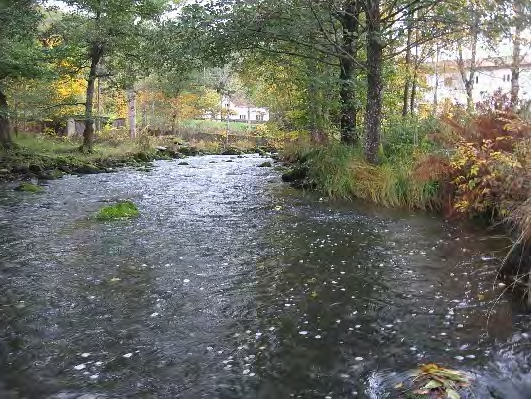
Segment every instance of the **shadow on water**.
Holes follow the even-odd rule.
[[[456,227],[429,215],[377,208],[358,203],[331,202],[282,186],[274,170],[256,167],[262,160],[256,157],[234,158],[232,163],[221,162],[229,157],[189,158],[190,166],[179,166],[174,162],[161,162],[149,173],[127,170],[113,174],[72,177],[50,183],[44,194],[31,195],[0,188],[0,299],[1,355],[0,398],[182,398],[394,397],[393,386],[419,363],[435,362],[476,374],[475,395],[480,398],[528,398],[529,387],[529,321],[502,293],[494,278],[505,243],[476,228]],[[88,219],[106,201],[124,198],[135,200],[143,214],[136,220],[100,224]]]

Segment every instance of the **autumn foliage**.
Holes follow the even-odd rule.
[[[462,214],[487,215],[493,219],[505,217],[528,198],[531,188],[530,170],[531,156],[531,122],[505,107],[492,108],[478,107],[482,112],[464,124],[448,117],[441,118],[446,127],[433,138],[439,137],[442,145],[446,147],[449,157],[441,157],[437,160],[432,157],[418,167],[419,173],[441,181],[449,180],[451,187],[445,191],[446,200],[452,204],[452,210]]]

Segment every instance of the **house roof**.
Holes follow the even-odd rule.
[[[491,57],[489,58],[481,58],[476,60],[476,70],[488,70],[507,69],[511,67],[512,63],[512,57]],[[426,63],[425,66],[433,68],[437,65],[440,70],[458,70],[458,64],[456,60],[442,60],[437,63],[434,62]],[[520,67],[529,68],[531,67],[531,54],[526,54],[521,60]],[[469,59],[463,61],[466,68],[470,68],[471,60]]]

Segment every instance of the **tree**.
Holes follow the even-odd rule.
[[[444,7],[434,0],[399,0],[395,1],[373,0],[328,0],[317,2],[310,0],[264,0],[257,3],[238,0],[215,0],[204,5],[196,4],[183,10],[183,14],[196,33],[199,28],[204,34],[201,40],[207,50],[203,53],[217,55],[217,59],[227,58],[227,54],[233,54],[238,57],[259,53],[305,59],[307,66],[323,65],[338,72],[335,84],[339,87],[336,94],[341,105],[339,113],[340,136],[343,143],[352,143],[356,142],[357,116],[362,98],[366,95],[365,114],[365,152],[368,162],[376,162],[382,121],[383,91],[384,84],[383,73],[385,63],[396,61],[399,55],[420,45],[434,41],[451,31],[454,18],[451,12],[458,9],[454,3],[449,12],[447,2]],[[408,23],[415,32],[410,41],[405,43],[404,28]],[[408,94],[409,108],[415,101],[415,89]],[[316,84],[310,84],[308,89],[313,90]]]
[[[94,122],[93,113],[95,82],[98,77],[112,75],[111,71],[102,72],[101,64],[104,57],[111,57],[119,51],[125,54],[136,47],[135,40],[142,36],[143,28],[152,24],[161,14],[165,8],[166,1],[160,0],[115,0],[111,1],[91,0],[67,0],[64,2],[75,10],[72,12],[68,12],[62,20],[62,34],[66,43],[85,50],[79,65],[89,62],[86,92],[85,113],[85,128],[83,134],[83,144],[80,150],[88,152],[92,151],[94,132]],[[134,58],[129,55],[128,59],[133,62]]]
[[[9,118],[8,98],[5,93],[8,79],[15,79],[25,77],[35,77],[43,74],[45,70],[43,63],[45,56],[43,49],[37,39],[37,29],[41,16],[38,7],[37,1],[27,0],[5,0],[0,3],[0,46],[1,50],[0,65],[0,148],[12,147],[11,129]]]

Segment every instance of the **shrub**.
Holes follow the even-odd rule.
[[[454,206],[459,212],[477,215],[488,215],[493,219],[507,216],[516,205],[525,201],[531,188],[531,182],[529,178],[529,167],[531,152],[529,141],[531,137],[531,124],[523,120],[517,115],[510,112],[500,111],[493,111],[483,115],[477,116],[467,127],[451,122],[452,126],[459,133],[459,137],[455,145],[456,149],[451,159],[451,165],[453,169],[453,182],[455,186]]]
[[[102,221],[114,220],[119,219],[139,217],[140,213],[138,209],[134,203],[130,201],[121,201],[116,204],[112,205],[106,206],[100,209],[96,215],[96,219]]]

